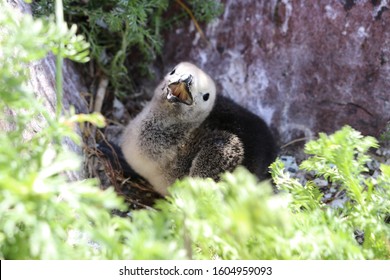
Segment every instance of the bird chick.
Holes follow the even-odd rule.
[[[181,62],[171,71],[156,88],[152,99],[136,117],[130,121],[123,134],[121,142],[121,148],[125,159],[132,169],[150,182],[156,191],[163,195],[167,195],[167,189],[175,180],[186,176],[218,179],[219,175],[225,171],[231,171],[241,164],[261,179],[266,177],[268,165],[276,158],[276,147],[275,142],[269,129],[262,119],[222,95],[217,95],[214,81],[204,72],[193,64],[186,62]]]

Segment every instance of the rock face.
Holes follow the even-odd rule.
[[[30,77],[28,85],[38,98],[43,99],[44,106],[50,116],[55,117],[56,98],[55,83],[55,73],[56,69],[55,64],[55,57],[52,55],[48,55],[47,57],[29,65]],[[77,113],[89,113],[88,105],[83,96],[88,92],[86,87],[76,66],[70,60],[64,60],[63,71],[63,112],[68,112],[72,105]],[[72,151],[80,155],[83,153],[82,147],[78,145],[69,138],[65,137],[64,140],[64,144]],[[40,118],[31,121],[31,127],[27,128],[28,131],[32,132],[40,131],[42,125],[46,125],[46,119]],[[84,175],[82,170],[78,171],[67,171],[66,176],[70,181],[74,181],[84,179]],[[75,126],[75,131],[81,136],[81,131],[79,126]],[[30,137],[25,134],[26,139]]]
[[[56,98],[55,81],[55,71],[56,73],[55,58],[53,55],[49,55],[42,59],[29,64],[28,67],[30,78],[26,86],[35,94],[38,99],[42,100],[44,107],[50,117],[55,117]],[[70,61],[64,59],[63,70],[63,111],[68,111],[72,105],[77,113],[89,113],[88,105],[83,96],[87,91],[84,81],[75,65]],[[42,126],[46,125],[46,120],[42,117],[38,117],[30,122],[23,135],[23,139],[27,141],[36,133],[41,130]],[[22,13],[31,14],[31,9],[30,5],[21,0],[9,1],[13,7]],[[64,144],[70,149],[79,154],[82,154],[82,148],[68,138],[64,138]],[[68,179],[73,181],[83,178],[82,171],[67,171],[66,175]],[[11,122],[0,122],[0,132],[14,129]],[[11,116],[17,117],[16,113],[10,110],[6,113]],[[81,135],[80,127],[76,127],[76,132]]]
[[[231,98],[265,119],[279,135],[282,144],[300,137],[311,137],[321,131],[331,133],[347,123],[365,134],[377,136],[390,118],[390,1],[346,0],[311,1],[297,0],[247,0],[243,1],[225,0],[224,14],[203,28],[209,43],[204,41],[191,23],[168,34],[166,38],[163,59],[166,71],[180,61],[187,60],[196,63],[215,79],[221,93]]]

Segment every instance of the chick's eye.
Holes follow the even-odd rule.
[[[209,99],[210,94],[208,93],[207,93],[203,95],[203,100],[206,101]]]
[[[174,74],[176,69],[173,69],[170,73],[170,75],[173,75]]]

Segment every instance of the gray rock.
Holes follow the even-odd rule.
[[[285,167],[285,171],[286,170],[291,173],[295,173],[298,172],[299,168],[296,162],[296,161],[295,157],[291,156],[289,156],[283,155],[285,156],[280,156],[280,160],[284,163]]]
[[[179,61],[190,60],[206,70],[217,81],[219,90],[247,108],[265,119],[279,134],[283,143],[302,137],[311,137],[320,131],[330,133],[344,125],[349,124],[363,133],[378,136],[380,131],[389,119],[390,105],[389,93],[390,81],[390,4],[386,1],[340,1],[332,0],[315,2],[294,0],[274,1],[265,1],[251,0],[244,1],[224,0],[225,11],[216,21],[202,27],[210,44],[205,43],[200,37],[192,23],[166,35],[163,62],[166,71]]]
[[[313,181],[316,185],[318,187],[325,187],[329,185],[327,184],[329,184],[327,180],[319,178],[314,179]]]

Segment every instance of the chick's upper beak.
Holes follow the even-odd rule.
[[[188,77],[183,80],[179,78],[179,81],[171,83],[168,86],[168,93],[167,98],[169,102],[179,102],[183,103],[187,105],[192,105],[193,101],[193,99],[192,95],[190,91],[190,86],[192,82],[194,76],[190,75]]]

